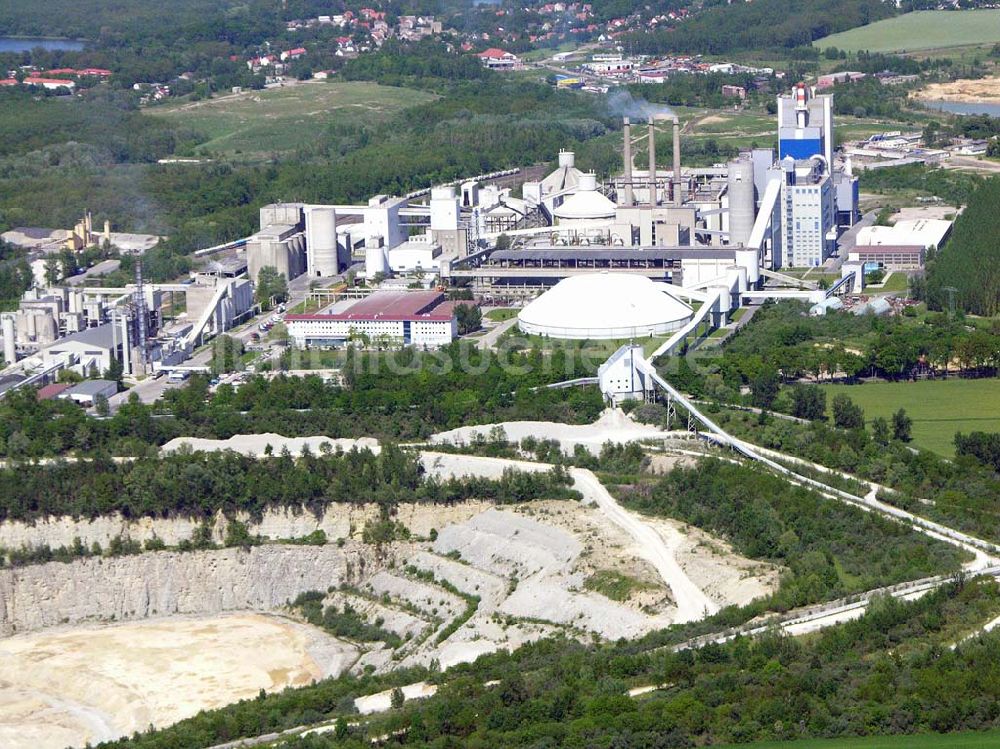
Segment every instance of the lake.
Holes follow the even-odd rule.
[[[0,37],[0,53],[29,51],[40,47],[52,51],[62,50],[67,51],[78,51],[83,49],[85,43],[79,40],[61,39],[50,39],[23,37]]]
[[[1000,103],[982,102],[931,101],[923,101],[924,105],[928,108],[934,110],[947,112],[960,115],[984,114],[994,117],[1000,117]]]

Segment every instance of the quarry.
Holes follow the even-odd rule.
[[[105,546],[117,537],[161,540],[169,549],[118,557],[94,557],[0,569],[0,745],[16,749],[80,746],[175,722],[203,710],[343,673],[380,673],[412,665],[445,668],[499,649],[511,649],[557,632],[588,643],[636,637],[678,621],[692,621],[731,603],[742,604],[776,589],[781,569],[739,556],[722,540],[673,520],[644,518],[621,508],[591,471],[571,467],[572,482],[582,499],[547,499],[502,506],[475,500],[451,504],[401,503],[393,517],[410,537],[377,544],[364,542],[364,527],[380,515],[373,504],[332,503],[322,514],[294,508],[272,509],[259,518],[237,518],[265,540],[260,546],[176,551],[202,522],[191,518],[62,517],[0,524],[0,547],[99,543]],[[594,425],[579,427],[545,423],[499,425],[508,433],[547,434],[569,446],[582,443],[596,450],[606,439],[663,438],[668,435],[609,411]],[[546,471],[547,464],[428,450],[420,456],[428,475],[498,477],[507,469]],[[387,633],[385,642],[336,637],[306,621],[293,603],[305,592],[321,598],[321,606],[344,610]],[[212,444],[199,441],[197,449],[263,450],[268,443],[276,456],[286,445],[278,435],[254,436]],[[210,524],[213,539],[221,543],[230,520],[220,514]],[[462,442],[470,433],[437,434],[435,444]],[[656,471],[690,458],[658,456]]]

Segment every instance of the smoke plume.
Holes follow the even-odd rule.
[[[657,115],[664,115],[673,116],[673,112],[668,105],[650,102],[641,97],[637,98],[625,89],[618,89],[608,93],[607,105],[612,115],[618,117],[628,117],[637,122],[646,120]]]

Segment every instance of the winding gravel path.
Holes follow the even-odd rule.
[[[671,590],[677,607],[676,623],[695,621],[718,611],[718,607],[690,578],[676,560],[675,553],[683,540],[681,532],[675,532],[666,540],[655,530],[634,514],[624,509],[590,470],[574,468],[570,471],[575,480],[576,486],[584,495],[585,499],[591,499],[610,520],[627,532],[636,542],[639,555],[651,563]]]

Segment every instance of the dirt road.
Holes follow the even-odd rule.
[[[664,539],[658,532],[643,522],[639,517],[623,508],[610,494],[591,471],[584,469],[570,469],[577,487],[587,499],[594,501],[610,520],[629,533],[636,542],[638,554],[651,563],[671,590],[677,607],[675,622],[686,622],[698,620],[717,611],[718,607],[690,578],[677,561],[675,554],[683,539],[679,531],[675,531],[668,539]]]

